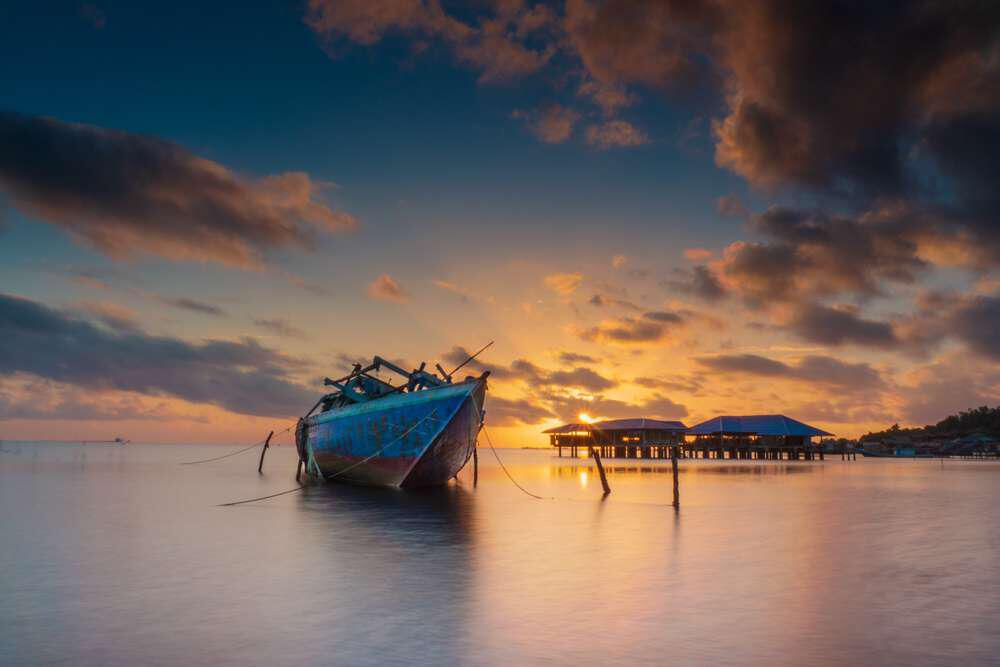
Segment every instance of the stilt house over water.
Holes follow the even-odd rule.
[[[589,447],[599,448],[601,456],[609,458],[670,458],[670,446],[683,444],[687,427],[679,421],[666,421],[644,418],[610,420],[591,423],[569,423],[543,432],[550,435],[550,445],[558,449],[559,456],[563,456],[563,448],[568,448],[571,456],[576,457],[580,451],[586,452]]]
[[[691,427],[686,433],[692,437],[686,444],[686,456],[693,458],[769,459],[823,459],[823,452],[821,446],[812,442],[813,437],[832,436],[830,433],[783,415],[721,416],[716,417]]]

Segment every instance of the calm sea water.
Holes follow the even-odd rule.
[[[591,461],[554,458],[549,452],[499,451],[517,481],[547,500],[528,498],[505,478],[489,450],[481,450],[478,489],[467,468],[449,488],[417,493],[328,485],[250,505],[218,508],[220,503],[293,488],[294,454],[291,447],[271,448],[263,477],[256,474],[256,452],[197,467],[177,463],[227,452],[216,446],[21,444],[6,442],[0,455],[0,664],[97,665],[673,664],[678,665],[998,665],[1000,654],[1000,464],[950,461],[681,462],[681,511],[672,510],[670,468],[653,463],[608,462],[612,495],[603,501]]]

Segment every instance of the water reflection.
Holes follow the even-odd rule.
[[[673,511],[670,462],[607,461],[612,494],[603,500],[593,461],[557,459],[544,453],[501,451],[504,463],[519,483],[547,500],[536,500],[518,490],[488,456],[481,456],[479,487],[471,488],[471,470],[446,488],[416,493],[326,484],[261,503],[225,508],[217,504],[289,489],[296,464],[292,449],[269,452],[264,475],[256,475],[256,457],[211,466],[177,466],[178,461],[206,458],[205,447],[146,447],[41,449],[25,445],[19,454],[0,453],[0,664],[370,665],[453,664],[681,664],[685,665],[994,664],[1000,643],[995,621],[1000,613],[1000,518],[984,509],[1000,504],[999,463],[859,461],[855,462],[680,462],[681,511]]]
[[[303,526],[299,548],[312,556],[308,568],[319,575],[323,587],[322,596],[333,609],[350,609],[350,614],[320,615],[306,637],[323,632],[321,644],[333,651],[344,664],[403,662],[413,658],[413,647],[419,646],[422,659],[438,664],[459,663],[473,641],[474,632],[467,627],[473,605],[477,506],[472,493],[456,483],[439,489],[397,490],[329,484],[310,488],[298,500]]]

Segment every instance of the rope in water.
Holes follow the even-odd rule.
[[[327,477],[320,477],[324,481],[330,481],[369,461],[376,456],[380,454],[397,442],[401,440],[426,421],[433,418],[436,410],[432,410],[431,412],[407,429],[396,438],[375,452],[361,460]],[[306,485],[301,485],[297,487],[276,493],[260,497],[227,503],[224,503],[218,506],[225,507],[240,505],[264,500],[287,494],[295,493],[304,489]],[[310,449],[310,459],[312,459],[312,454]],[[319,469],[317,464],[316,469]]]
[[[537,495],[527,490],[515,480],[501,460],[492,442],[487,429],[484,424],[483,431],[486,435],[488,444],[501,468],[513,484],[524,493],[533,498],[541,500],[552,499]]]
[[[264,439],[241,449],[219,456],[207,459],[192,461],[182,462],[178,465],[190,465],[206,463],[217,461],[237,455],[263,445],[268,440]],[[281,435],[290,431],[295,426],[293,425],[279,432],[276,432],[275,435]]]

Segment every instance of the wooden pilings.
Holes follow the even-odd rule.
[[[634,445],[608,444],[583,445],[575,446],[567,445],[557,446],[558,453],[562,458],[564,446],[569,450],[568,455],[572,458],[576,458],[581,454],[600,455],[602,458],[660,460],[672,459],[675,454],[680,459],[728,460],[735,461],[767,460],[776,461],[825,461],[825,450],[812,445],[779,446],[763,445],[731,444],[727,443],[720,447],[716,441],[711,442],[690,442],[686,443]],[[850,452],[845,455],[849,460],[857,455]]]
[[[478,482],[478,457],[477,448],[473,448],[473,476],[474,474],[473,486],[476,487]]]

